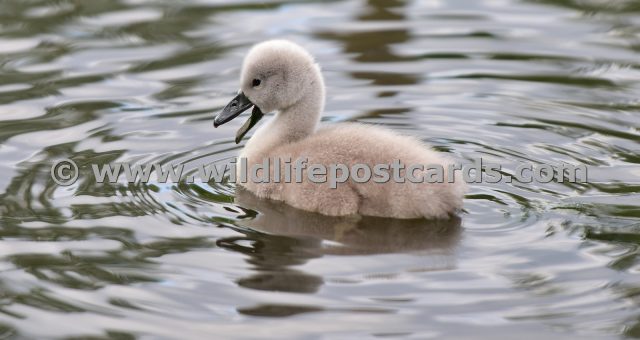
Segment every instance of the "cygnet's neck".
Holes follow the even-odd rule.
[[[289,107],[278,111],[275,116],[269,124],[270,131],[265,131],[271,134],[279,136],[278,142],[285,143],[290,143],[304,138],[316,132],[320,120],[324,104],[324,98],[323,89],[311,90],[296,103]]]
[[[294,104],[286,108],[277,111],[276,116],[259,128],[248,141],[241,155],[248,158],[258,156],[273,148],[283,144],[292,143],[305,138],[315,132],[319,124],[324,107],[325,97],[324,90],[324,83],[319,71],[314,69],[315,73],[312,81],[305,94]]]

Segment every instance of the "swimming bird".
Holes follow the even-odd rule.
[[[371,216],[410,219],[416,218],[443,219],[450,217],[461,208],[465,186],[459,178],[452,182],[447,170],[453,161],[414,137],[402,135],[386,128],[363,123],[335,123],[320,127],[320,120],[325,104],[325,87],[321,69],[310,53],[300,46],[287,40],[269,40],[253,46],[244,58],[240,78],[241,88],[238,94],[214,119],[214,127],[225,124],[253,106],[250,117],[237,132],[235,142],[239,143],[248,131],[264,116],[264,112],[276,112],[272,119],[259,127],[247,142],[239,155],[240,159],[245,158],[248,169],[269,159],[272,165],[268,171],[271,179],[266,183],[250,180],[239,184],[260,198],[282,201],[296,208],[331,216]],[[352,172],[350,179],[333,186],[328,182],[318,183],[305,176],[300,176],[301,181],[275,181],[276,158],[280,159],[281,175],[286,161],[304,159],[309,164],[323,165],[327,169],[341,163],[351,170],[355,164],[366,165],[371,169],[380,164],[389,165],[398,161],[404,166],[421,164],[425,166],[439,165],[444,169],[443,180],[436,183],[406,181],[406,167],[387,181],[356,181]],[[414,170],[414,178],[426,175],[428,170]],[[239,172],[237,178],[243,177]]]

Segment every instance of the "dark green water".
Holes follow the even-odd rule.
[[[640,2],[592,0],[528,1],[504,0],[390,0],[307,2],[102,0],[2,1],[0,10],[0,337],[33,338],[203,339],[208,338],[482,338],[640,338]],[[91,180],[86,165],[128,161],[197,164],[226,163],[240,151],[232,140],[243,118],[214,130],[211,117],[235,94],[242,56],[252,44],[271,38],[290,38],[309,48],[323,67],[328,90],[326,122],[352,120],[380,124],[417,136],[462,161],[480,157],[512,170],[521,162],[568,162],[588,165],[589,183],[484,183],[471,185],[460,220],[438,223],[365,220],[359,222],[320,218],[249,198],[235,197],[234,185],[198,183],[98,184]],[[80,180],[70,187],[57,186],[48,173],[53,160],[70,157],[81,166]]]

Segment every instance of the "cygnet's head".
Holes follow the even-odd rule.
[[[312,56],[306,50],[294,43],[284,40],[271,40],[256,45],[249,51],[244,60],[241,76],[241,91],[256,105],[264,112],[268,112],[288,107],[298,102],[309,88],[314,79],[313,75],[317,71],[317,67]]]
[[[284,40],[270,40],[256,45],[249,51],[244,60],[241,73],[241,87],[238,95],[214,118],[214,126],[219,126],[231,120],[250,107],[254,106],[251,117],[238,132],[236,138],[236,144],[262,116],[264,112],[269,112],[288,108],[302,100],[309,91],[324,91],[319,69],[312,56],[303,48],[292,42]]]

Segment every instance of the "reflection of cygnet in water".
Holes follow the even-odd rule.
[[[259,212],[255,218],[246,220],[241,223],[255,230],[272,234],[296,237],[309,237],[333,242],[316,242],[317,249],[311,250],[324,254],[334,254],[347,255],[404,252],[437,253],[443,255],[451,255],[460,238],[461,230],[461,218],[454,216],[447,220],[427,220],[421,219],[407,220],[371,217],[332,217],[293,208],[282,203],[258,198],[250,192],[239,187],[236,192],[236,203],[241,206]]]
[[[447,220],[406,220],[370,217],[353,218],[343,217],[332,217],[297,209],[280,202],[261,199],[244,189],[237,187],[235,203],[251,214],[238,223],[249,228],[240,230],[245,236],[222,239],[217,242],[218,246],[245,254],[248,262],[254,267],[254,274],[235,280],[238,285],[248,289],[300,293],[315,293],[325,282],[321,276],[302,270],[298,266],[316,258],[326,255],[361,255],[391,253],[410,253],[422,257],[411,270],[426,271],[446,270],[455,267],[455,248],[461,236],[461,220],[457,216]],[[237,309],[241,314],[267,316],[287,316],[316,310],[317,307],[290,305],[277,305],[266,304]]]

